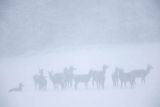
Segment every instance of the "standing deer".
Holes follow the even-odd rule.
[[[33,78],[35,86],[35,90],[37,88],[40,90],[46,90],[47,86],[47,81],[46,76],[45,78],[42,68],[39,72],[39,75],[34,75]]]
[[[117,68],[117,70],[119,74],[119,79],[121,83],[121,87],[123,87],[124,84],[125,88],[128,81],[129,82],[131,86],[131,88],[133,88],[135,83],[135,78],[132,74],[131,76],[131,72],[124,72],[124,70],[119,68]]]
[[[87,89],[89,81],[90,80],[92,75],[92,71],[89,71],[88,74],[78,74],[74,75],[75,85],[74,86],[76,90],[79,83],[84,83],[84,84]]]
[[[66,86],[68,87],[72,87],[74,74],[73,75],[73,71],[76,69],[73,67],[71,65],[69,69],[65,68],[64,68],[65,82]]]
[[[148,64],[146,69],[136,69],[131,71],[131,75],[135,77],[136,78],[140,78],[142,83],[145,83],[145,79],[146,77],[150,72],[153,68],[152,66]]]
[[[118,79],[119,81],[118,72],[118,68],[116,68],[114,72],[112,74],[112,78],[113,86],[118,86]]]
[[[107,65],[103,65],[102,70],[100,71],[93,71],[92,74],[93,78],[92,79],[92,83],[93,87],[96,82],[96,84],[97,88],[101,88],[100,87],[104,88],[105,81],[105,77],[106,69],[109,67]]]
[[[56,87],[56,90],[59,86],[62,90],[63,89],[65,88],[65,77],[64,73],[57,73],[53,75],[52,72],[48,72],[49,76],[50,79],[55,89]]]

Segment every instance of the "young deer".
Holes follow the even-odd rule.
[[[24,85],[21,83],[19,83],[19,86],[15,88],[10,89],[8,92],[21,92],[23,89]]]

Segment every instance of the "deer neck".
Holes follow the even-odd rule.
[[[104,69],[101,71],[105,72],[106,70],[106,68],[102,68]]]
[[[93,76],[92,75],[89,71],[88,76],[89,77]]]
[[[147,71],[146,69],[147,73],[149,73],[151,69],[150,67],[147,67]]]
[[[17,89],[22,90],[22,86],[18,86],[20,87]]]
[[[52,73],[49,73],[49,77],[52,77]]]

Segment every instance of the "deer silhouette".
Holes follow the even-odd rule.
[[[63,89],[65,88],[65,77],[64,73],[57,73],[53,75],[52,72],[48,72],[49,76],[50,79],[55,89],[58,89],[59,86],[62,90]]]
[[[35,86],[35,89],[39,88],[37,89],[41,90],[46,90],[47,86],[47,80],[45,76],[44,77],[43,69],[40,70],[38,75],[34,75],[33,78]]]
[[[65,79],[66,87],[72,87],[74,74],[73,75],[73,71],[76,69],[72,66],[71,65],[69,69],[65,68],[64,67],[64,71]]]
[[[96,82],[97,89],[98,88],[102,88],[100,87],[104,88],[105,81],[105,77],[106,69],[109,67],[107,65],[103,65],[102,70],[100,71],[93,71],[92,74],[92,78],[93,76],[92,81],[92,82],[93,87]]]
[[[92,71],[89,71],[88,74],[78,74],[74,75],[75,84],[74,85],[74,86],[76,90],[79,83],[84,83],[85,87],[88,88],[88,84],[90,79],[91,79],[92,73]]]
[[[118,86],[118,79],[119,81],[118,72],[118,68],[116,68],[114,72],[112,74],[112,78],[113,86]]]
[[[146,69],[136,69],[131,71],[131,75],[135,77],[136,78],[140,78],[142,83],[145,83],[146,78],[145,80],[146,77],[150,72],[153,68],[152,66],[148,64]]]
[[[15,88],[13,88],[8,91],[9,93],[12,92],[21,92],[23,89],[24,85],[21,83],[19,83],[19,86]]]
[[[117,68],[117,70],[119,74],[119,79],[121,83],[121,87],[123,87],[124,84],[125,88],[128,81],[129,82],[131,86],[131,88],[133,88],[135,83],[135,78],[132,74],[131,76],[131,72],[124,72],[124,70],[120,68]]]

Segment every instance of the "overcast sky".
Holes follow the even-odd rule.
[[[15,53],[21,53],[31,49],[37,49],[44,48],[50,46],[56,47],[66,45],[85,45],[100,44],[123,43],[160,42],[160,36],[160,4],[159,0],[0,0],[0,45],[1,55]]]

